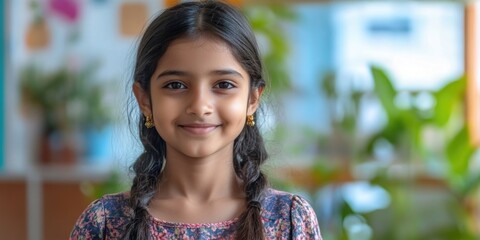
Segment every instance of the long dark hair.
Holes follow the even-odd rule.
[[[200,2],[186,2],[165,10],[152,21],[144,32],[139,44],[133,78],[135,82],[140,84],[145,92],[150,93],[150,81],[159,60],[166,51],[171,42],[179,38],[195,38],[203,36],[210,36],[224,41],[229,47],[232,53],[249,75],[250,79],[250,90],[266,87],[257,44],[252,30],[246,18],[234,7],[218,1],[202,1]],[[251,127],[246,125],[234,142],[234,167],[236,175],[242,180],[247,202],[247,208],[237,221],[236,234],[236,239],[264,239],[264,232],[260,213],[262,194],[267,185],[267,179],[259,168],[268,156],[259,130],[256,125]],[[148,218],[147,207],[157,188],[157,185],[162,174],[162,168],[166,151],[166,143],[154,128],[149,129],[144,126],[145,117],[140,113],[138,124],[139,135],[144,148],[143,152],[136,160],[132,166],[135,175],[130,193],[130,204],[134,213],[132,220],[127,226],[124,239],[148,239]]]

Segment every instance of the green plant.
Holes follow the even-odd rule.
[[[455,79],[436,91],[411,92],[411,98],[415,98],[420,94],[427,94],[433,98],[434,105],[429,108],[420,108],[414,104],[407,108],[400,108],[394,103],[400,92],[395,89],[389,77],[381,68],[374,66],[370,69],[374,80],[375,91],[385,111],[387,118],[387,124],[369,139],[366,149],[366,153],[372,153],[375,142],[383,138],[395,146],[409,146],[405,149],[396,149],[406,160],[424,160],[433,159],[437,161],[446,161],[446,171],[445,180],[463,197],[479,186],[480,182],[472,181],[478,178],[478,174],[472,175],[469,170],[469,164],[473,155],[477,149],[469,143],[468,126],[464,117],[464,102],[466,91],[466,80],[464,76]],[[430,140],[425,138],[423,133],[428,130],[432,130],[438,133],[444,140],[442,145],[426,147],[425,144]]]
[[[465,204],[473,191],[479,187],[478,174],[472,174],[469,167],[473,155],[477,149],[469,144],[469,139],[467,125],[463,115],[466,84],[466,79],[462,76],[449,82],[438,90],[432,90],[401,92],[395,88],[389,76],[380,67],[372,66],[371,71],[374,82],[374,92],[382,106],[386,117],[386,124],[367,139],[365,147],[362,152],[364,159],[372,159],[376,145],[380,141],[388,142],[393,149],[395,156],[394,162],[378,171],[369,183],[383,187],[389,193],[391,200],[390,206],[384,209],[366,213],[357,213],[351,210],[343,215],[359,214],[363,216],[373,229],[375,239],[478,239],[468,225],[472,218],[472,213]],[[393,175],[389,173],[392,164],[404,167],[401,175]],[[402,107],[398,102],[401,93],[409,99],[409,103]],[[441,171],[428,169],[433,164],[443,167]],[[421,99],[426,102],[429,98],[433,105],[421,105]],[[429,144],[432,139],[432,131],[435,138],[435,144]]]
[[[105,95],[107,94],[106,83],[100,81],[94,76],[98,68],[98,63],[92,63],[80,69],[72,69],[65,66],[51,72],[43,70],[38,66],[34,65],[28,65],[21,71],[20,80],[20,89],[22,96],[24,106],[30,111],[37,111],[42,116],[43,126],[47,132],[58,131],[69,131],[88,127],[101,128],[112,121],[112,113],[109,107],[105,101]]]
[[[371,69],[374,85],[372,91],[361,91],[343,84],[340,90],[338,84],[339,79],[332,73],[326,74],[321,80],[320,89],[328,103],[327,111],[330,118],[330,132],[323,133],[306,130],[303,136],[307,139],[294,149],[297,153],[307,151],[305,142],[317,143],[314,164],[297,173],[301,178],[287,184],[283,181],[292,179],[275,179],[276,186],[292,189],[310,194],[310,198],[316,201],[318,190],[326,187],[331,191],[342,192],[343,186],[360,181],[385,190],[390,200],[387,206],[369,211],[361,211],[354,208],[344,195],[336,198],[327,223],[319,219],[326,239],[478,239],[470,227],[473,217],[470,207],[471,198],[480,185],[480,174],[470,170],[473,154],[478,150],[469,144],[467,127],[464,117],[465,80],[463,76],[453,79],[444,86],[436,90],[402,91],[396,88],[387,73],[379,67],[373,65]],[[359,132],[359,118],[366,103],[371,104],[378,101],[385,116],[384,121],[379,121],[375,132]],[[382,159],[377,153],[379,149],[386,146],[390,151],[389,159]],[[356,219],[356,225],[352,227],[352,219]],[[281,134],[288,136],[288,131]]]
[[[290,44],[281,24],[295,21],[297,15],[289,7],[278,4],[264,5],[256,5],[252,4],[243,7],[242,9],[250,23],[260,43],[264,43],[267,45],[261,45],[261,54],[262,60],[265,65],[266,76],[270,83],[271,91],[279,93],[289,90],[292,86],[290,80],[289,74],[286,66],[286,62],[290,49]]]
[[[477,238],[468,226],[472,218],[471,213],[464,203],[479,185],[471,179],[478,179],[478,175],[471,175],[468,166],[476,149],[468,143],[467,127],[463,113],[466,85],[464,76],[454,79],[438,90],[402,91],[396,89],[391,79],[384,70],[376,66],[372,66],[371,71],[374,83],[374,91],[357,94],[353,91],[349,97],[354,110],[362,110],[357,106],[359,97],[374,96],[382,106],[386,121],[378,130],[364,139],[365,144],[349,155],[361,160],[351,165],[376,164],[377,170],[371,178],[358,180],[368,180],[372,185],[380,186],[387,191],[390,197],[390,203],[386,208],[368,212],[356,212],[347,202],[343,202],[340,212],[342,222],[353,216],[361,216],[371,229],[373,239],[473,239]],[[375,150],[379,147],[379,143],[388,144],[393,152],[393,158],[387,165],[375,156]],[[355,121],[349,121],[348,113],[345,118],[340,127],[355,140]],[[337,233],[340,239],[350,239],[348,229],[343,228],[342,233]],[[403,169],[392,174],[393,166]],[[442,167],[440,171],[437,167],[432,170],[431,165]],[[351,116],[356,116],[355,111],[349,111]],[[431,145],[433,135],[436,143]],[[406,102],[400,104],[402,96]],[[424,104],[429,101],[433,104]],[[359,144],[350,142],[351,145]]]
[[[112,171],[103,182],[92,182],[86,181],[82,183],[81,188],[82,193],[91,201],[100,198],[106,194],[122,192],[129,190],[131,184],[128,182],[128,178],[124,178],[123,176],[125,173],[118,171]]]

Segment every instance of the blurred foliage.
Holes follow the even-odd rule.
[[[406,152],[397,151],[407,160],[420,160],[432,157],[428,154],[436,153],[435,157],[440,161],[446,158],[448,173],[445,177],[445,180],[452,185],[453,189],[464,195],[469,193],[474,189],[478,187],[478,185],[467,184],[468,180],[474,178],[478,177],[478,173],[471,176],[469,169],[469,163],[477,149],[469,142],[468,127],[464,118],[464,103],[466,96],[466,80],[464,76],[454,79],[443,87],[436,91],[423,91],[422,94],[428,94],[433,97],[435,103],[432,108],[427,109],[423,109],[414,104],[409,108],[403,109],[399,108],[394,102],[399,93],[393,87],[391,81],[384,71],[374,65],[371,69],[375,85],[375,92],[378,96],[387,116],[387,124],[369,139],[366,150],[371,154],[373,150],[374,143],[380,139],[385,139],[394,146],[406,145],[400,141],[406,141],[410,146]],[[423,133],[427,128],[436,130],[444,141],[445,148],[428,149],[424,144],[430,140],[424,137]],[[418,93],[412,93],[414,99]]]
[[[268,82],[272,92],[280,93],[290,89],[292,87],[286,62],[290,49],[290,44],[288,40],[287,35],[282,29],[285,29],[283,25],[296,20],[296,13],[288,7],[280,4],[260,5],[252,5],[254,4],[243,7],[243,12],[249,21],[257,37],[260,46],[262,61],[265,66],[264,68]]]
[[[33,16],[33,22],[37,24],[42,22],[45,20],[44,17],[44,11],[42,8],[41,4],[37,1],[35,1],[31,0],[30,2],[29,0],[29,8]]]
[[[384,236],[390,239],[477,239],[469,225],[474,217],[474,213],[466,204],[472,196],[471,195],[479,186],[479,182],[471,179],[478,179],[479,174],[470,170],[470,163],[474,154],[478,150],[469,143],[468,126],[465,119],[464,106],[466,91],[466,78],[462,76],[451,81],[440,89],[432,91],[412,92],[410,99],[415,99],[420,94],[427,94],[433,98],[435,104],[429,108],[422,108],[413,103],[408,108],[399,108],[395,101],[399,93],[393,86],[391,80],[381,68],[374,66],[371,69],[375,87],[375,92],[379,98],[387,117],[387,124],[368,140],[366,151],[371,154],[375,142],[381,139],[386,140],[394,147],[395,151],[400,157],[398,161],[410,161],[408,164],[421,168],[429,158],[446,164],[444,174],[432,176],[428,170],[408,173],[410,176],[395,182],[392,178],[385,174],[377,176],[374,181],[388,190],[392,195],[392,215],[394,219],[398,219],[397,223],[404,222],[403,229],[398,229],[399,225],[392,221],[392,225],[381,225],[390,228]],[[429,189],[421,186],[421,178],[439,180],[433,187],[443,189],[443,198],[433,198],[427,202],[420,202],[419,195],[427,199]],[[432,146],[427,144],[433,137],[423,134],[427,131],[436,131],[436,144]],[[408,146],[402,150],[398,146]]]
[[[112,122],[113,118],[111,108],[105,101],[105,97],[108,92],[108,82],[96,79],[95,74],[98,69],[98,65],[95,61],[82,68],[76,69],[71,69],[65,66],[51,72],[41,69],[39,66],[31,64],[22,69],[20,74],[20,85],[23,107],[26,108],[26,113],[37,111],[42,116],[45,129],[50,132],[58,130],[63,131],[67,131],[79,128],[100,128]]]
[[[104,181],[98,182],[94,182],[86,181],[82,183],[81,188],[82,193],[91,201],[95,200],[100,198],[106,194],[110,194],[122,192],[126,191],[130,188],[130,184],[127,180],[129,179],[124,177],[124,173],[117,171],[112,171],[107,177]]]
[[[306,139],[296,151],[306,151],[305,142],[317,143],[314,162],[310,167],[287,173],[285,178],[273,180],[275,186],[289,190],[307,193],[313,203],[328,203],[331,208],[327,211],[317,205],[316,209],[325,239],[410,239],[478,239],[473,227],[475,217],[472,206],[479,206],[471,202],[480,185],[480,173],[471,170],[474,153],[479,150],[470,144],[464,110],[464,102],[466,90],[466,79],[462,76],[452,80],[437,90],[403,91],[396,89],[390,77],[381,67],[372,66],[370,70],[374,86],[373,91],[356,89],[353,85],[346,84],[333,73],[326,74],[320,80],[320,90],[326,98],[328,105],[327,111],[330,118],[330,129],[328,133],[310,132],[303,135]],[[371,192],[347,193],[345,186],[359,182],[367,182],[370,188],[379,187],[388,193],[389,201],[387,206],[367,211],[357,210],[347,196],[354,194],[357,201],[372,197],[366,206],[377,201]],[[374,130],[364,131],[359,121],[366,106],[379,105],[385,118],[378,119]],[[386,149],[390,154],[386,160],[378,151]]]

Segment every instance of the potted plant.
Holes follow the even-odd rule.
[[[112,115],[105,101],[105,85],[94,76],[99,64],[93,62],[83,67],[75,69],[67,66],[63,66],[53,71],[47,71],[36,65],[28,65],[20,73],[20,88],[22,99],[22,105],[28,114],[36,113],[40,122],[41,132],[39,143],[39,156],[40,163],[74,163],[83,150],[82,132],[91,128],[101,128],[108,124],[112,121]]]

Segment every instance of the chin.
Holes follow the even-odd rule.
[[[184,154],[192,158],[197,158],[197,159],[210,157],[215,156],[222,157],[220,158],[225,158],[225,152],[221,151],[222,149],[200,149],[197,151],[185,152]],[[230,154],[228,155],[230,155],[234,152],[230,152]]]
[[[212,151],[202,150],[199,150],[195,151],[185,152],[184,154],[189,157],[194,158],[204,158],[209,156],[213,154],[213,152]]]

